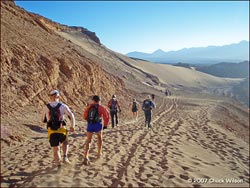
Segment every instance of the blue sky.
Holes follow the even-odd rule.
[[[249,1],[152,1],[42,1],[16,1],[15,3],[19,6],[30,12],[36,13],[59,23],[71,26],[81,26],[96,33],[104,45],[112,50],[125,54],[129,52],[136,51],[151,53],[158,49],[166,51],[177,50],[184,48],[195,47],[203,47],[211,45],[224,45],[238,42],[242,40],[249,40]]]

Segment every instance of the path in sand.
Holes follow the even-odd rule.
[[[82,158],[83,148],[85,140],[84,130],[85,122],[78,122],[79,130],[69,136],[70,140],[70,147],[69,158],[72,162],[72,165],[65,166],[59,171],[51,166],[52,154],[47,137],[47,131],[34,125],[29,125],[34,134],[28,141],[1,153],[1,170],[2,168],[1,186],[12,186],[25,187],[29,186],[80,187],[102,186],[117,187],[121,186],[130,187],[181,186],[185,187],[216,186],[249,186],[249,151],[247,143],[238,139],[231,133],[226,131],[214,123],[210,118],[210,111],[216,102],[208,99],[204,102],[191,100],[187,103],[184,98],[170,97],[156,101],[158,108],[154,110],[153,121],[153,126],[152,130],[148,130],[144,124],[144,117],[141,115],[138,121],[128,120],[124,121],[121,126],[114,129],[109,128],[104,131],[104,135],[103,158],[96,160],[97,151],[96,138],[95,136],[90,151],[90,159],[92,162],[90,166],[84,166]],[[226,181],[226,178],[233,178],[241,182],[232,184],[217,181]],[[203,178],[201,183],[199,178]]]

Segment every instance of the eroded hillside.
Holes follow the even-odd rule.
[[[10,2],[1,2],[1,120],[2,128],[12,126],[12,123],[6,119],[10,116],[19,116],[24,110],[33,106],[37,111],[48,100],[47,95],[49,91],[56,88],[60,90],[62,95],[62,100],[74,108],[76,113],[81,114],[84,107],[89,101],[91,96],[95,94],[100,94],[105,105],[113,93],[126,96],[126,92],[123,81],[119,78],[107,73],[95,60],[90,58],[80,49],[74,44],[58,35],[55,31],[62,28],[70,29],[65,26],[61,26],[37,15],[29,13]],[[88,32],[86,37],[96,39],[92,42],[98,42],[97,38],[94,33]],[[122,98],[120,102],[125,102]]]

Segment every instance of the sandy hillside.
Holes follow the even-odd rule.
[[[155,75],[160,79],[160,81],[169,85],[178,85],[176,84],[182,85],[186,87],[195,87],[200,88],[205,87],[203,88],[210,87],[218,87],[227,86],[234,83],[235,84],[241,81],[242,81],[242,79],[222,78],[217,77],[197,71],[196,71],[192,69],[188,69],[183,67],[179,67],[165,64],[158,64],[156,65],[150,62],[137,60],[134,64],[137,67],[147,72],[150,72]]]
[[[107,48],[103,45],[100,45],[86,38],[84,34],[78,31],[68,31],[62,30],[64,31],[56,31],[59,35],[75,44],[76,45],[87,53],[89,57],[96,60],[107,72],[113,75],[121,78],[124,82],[127,88],[134,90],[138,92],[149,92],[153,84],[154,85],[159,85],[161,84],[158,78],[150,73],[151,72],[146,72],[141,69],[137,69],[129,62],[133,60],[121,54],[115,52]],[[140,84],[144,82],[148,83],[151,85]]]
[[[91,166],[83,166],[83,151],[85,136],[84,132],[85,122],[79,121],[77,123],[78,127],[76,133],[70,135],[70,148],[69,157],[72,162],[70,166],[63,166],[62,170],[58,171],[52,167],[52,154],[48,143],[46,129],[38,126],[32,119],[27,120],[26,125],[30,130],[29,138],[26,142],[20,143],[16,146],[2,152],[1,165],[2,173],[1,186],[36,187],[71,187],[94,187],[98,186],[105,187],[206,187],[245,187],[249,186],[249,143],[240,138],[249,139],[248,134],[242,132],[237,137],[232,129],[236,126],[247,125],[246,119],[241,119],[229,127],[225,128],[227,125],[213,119],[213,113],[215,113],[217,107],[223,107],[223,102],[218,100],[207,99],[196,97],[192,98],[178,97],[157,97],[156,103],[158,108],[154,111],[153,125],[153,129],[149,130],[144,127],[144,120],[142,116],[142,111],[138,122],[134,122],[130,117],[123,119],[120,127],[113,129],[109,128],[103,133],[104,139],[103,158],[96,160],[96,137],[92,143],[92,148],[90,152]],[[238,110],[233,108],[224,115],[231,118],[231,114]],[[228,183],[225,181],[233,181],[236,183]],[[239,116],[237,118],[243,118]]]
[[[102,61],[102,65],[108,70],[114,71],[113,67],[114,68],[118,69],[116,75],[126,77],[125,73],[131,73],[135,75],[140,82],[148,83],[146,72],[151,76],[151,80],[155,76],[156,83],[166,84],[170,86],[182,85],[184,87],[207,88],[224,87],[229,87],[242,81],[242,79],[237,79],[223,78],[217,77],[197,71],[190,69],[164,64],[156,64],[146,61],[132,59],[125,56],[121,54],[113,52],[109,50],[102,45],[101,46],[94,43],[83,37],[84,35],[79,32],[75,31],[61,31],[57,33],[59,34],[68,40],[80,46],[94,56],[98,57]],[[145,74],[142,76],[138,73]],[[113,62],[117,62],[114,64]],[[122,70],[122,72],[118,70]]]
[[[94,33],[83,28],[63,26],[38,15],[32,14],[15,6],[13,2],[1,2],[1,177],[1,187],[249,187],[249,109],[232,99],[211,94],[210,89],[218,89],[223,92],[240,80],[234,79],[223,79],[211,76],[187,69],[165,65],[157,65],[147,62],[137,61],[107,49],[100,41]],[[47,101],[47,91],[56,86],[62,93],[62,101],[68,104],[76,116],[76,132],[69,135],[70,145],[69,157],[72,165],[65,165],[58,171],[52,164],[52,152],[48,142],[46,125],[39,126],[40,110]],[[113,129],[109,126],[103,133],[103,158],[96,160],[97,149],[96,138],[92,141],[90,153],[91,166],[83,165],[83,151],[85,139],[86,122],[81,119],[83,110],[93,94],[100,93],[104,106],[115,91],[122,106],[122,112],[120,118],[120,127]],[[140,116],[138,121],[134,121],[128,105],[132,98],[136,97],[140,103],[147,95],[152,93],[156,95],[155,103],[157,107],[153,112],[153,128],[149,130],[145,127],[143,112],[139,110]],[[171,96],[166,97],[164,93],[165,86],[173,92]]]
[[[182,93],[185,91],[193,92],[201,94],[205,93],[228,98],[236,97],[233,88],[242,83],[243,79],[221,78],[190,69],[164,64],[157,64],[137,59],[132,59],[108,49],[104,45],[100,45],[94,42],[92,42],[82,33],[78,31],[60,31],[58,34],[68,40],[77,45],[88,53],[92,58],[97,60],[104,69],[111,74],[120,77],[124,82],[126,87],[137,93],[130,92],[129,101],[136,95],[139,100],[144,95],[138,95],[138,93],[144,94],[151,93],[153,88],[155,94],[161,94],[168,90],[175,94]]]

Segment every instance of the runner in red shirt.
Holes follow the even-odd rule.
[[[92,97],[93,103],[89,105],[88,105],[83,114],[83,118],[88,121],[87,126],[87,138],[85,143],[84,158],[84,164],[87,165],[89,164],[89,160],[88,156],[93,133],[97,133],[98,139],[98,158],[101,157],[102,153],[102,130],[107,128],[107,126],[109,122],[109,113],[107,109],[102,105],[100,103],[100,97],[96,95]],[[103,124],[102,122],[103,119]]]

